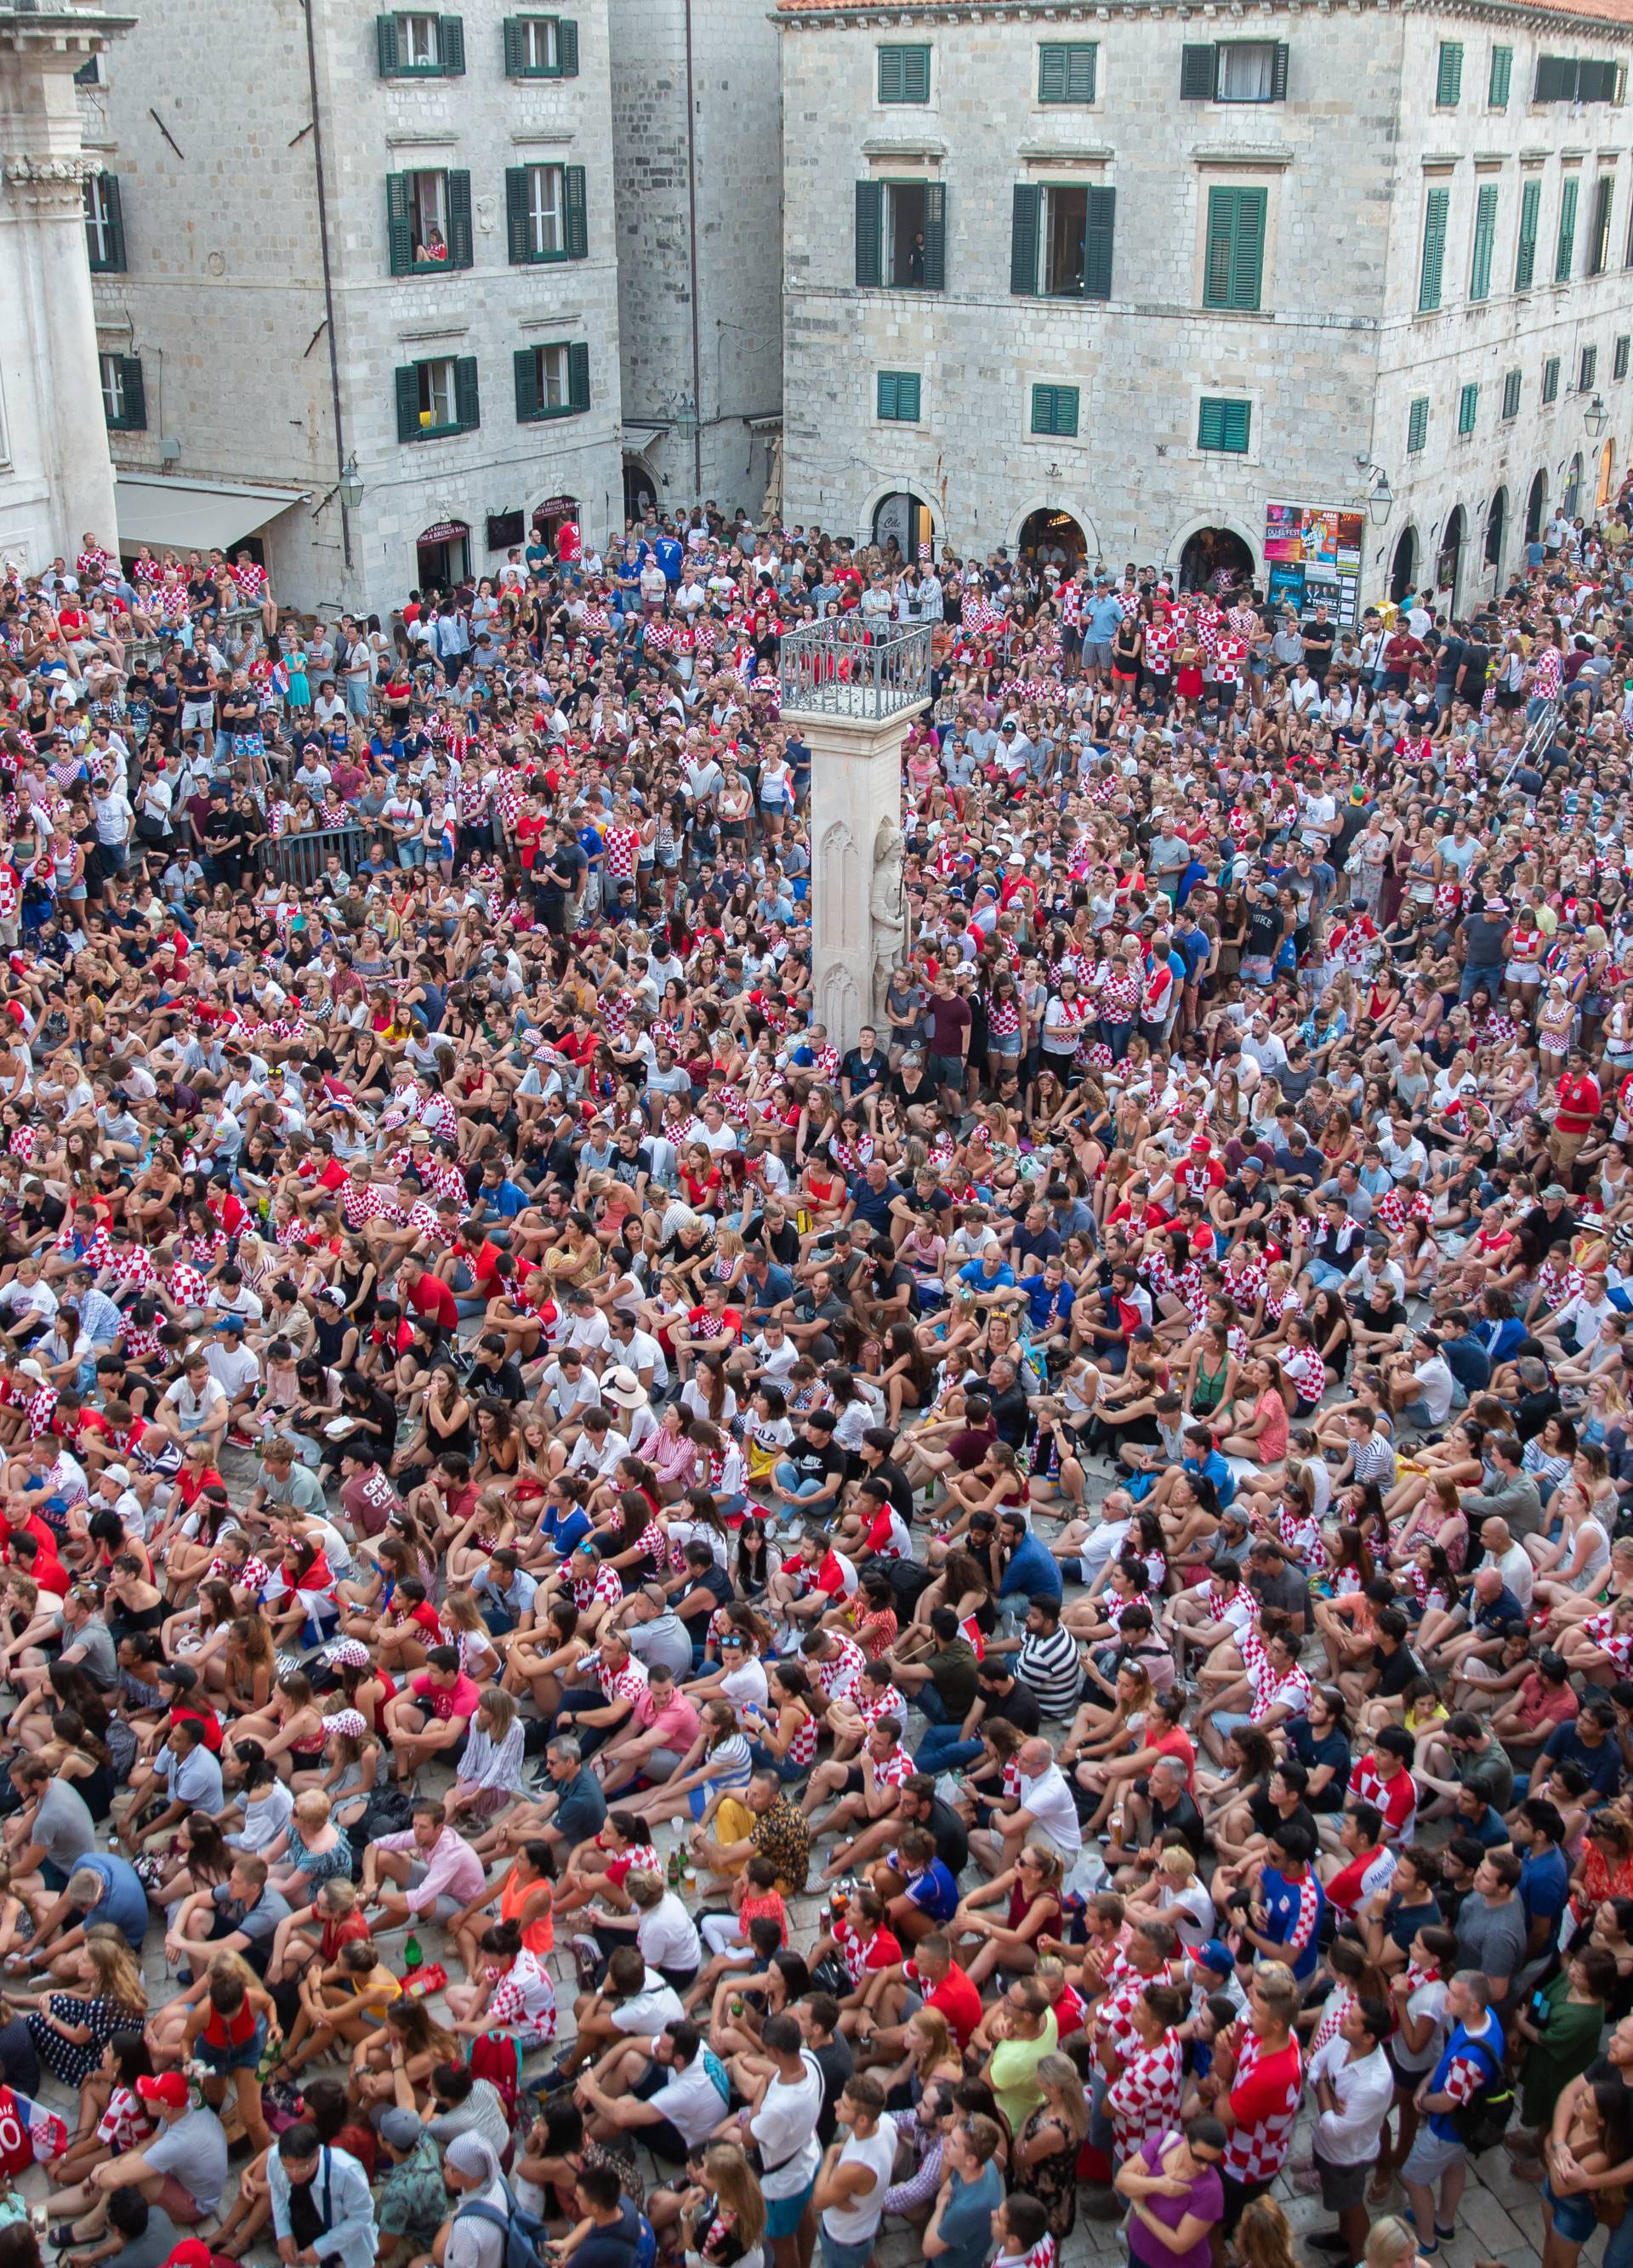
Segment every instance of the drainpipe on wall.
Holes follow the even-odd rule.
[[[315,0],[302,0],[306,21],[312,135],[335,438],[336,480],[344,474],[347,460],[341,395],[333,281],[329,234],[314,25]],[[354,567],[349,512],[343,498],[340,503],[344,561],[348,571]]]
[[[701,436],[703,425],[697,210],[696,106],[695,92],[692,0],[683,0],[687,128],[690,284],[692,379],[692,398],[697,429],[693,437],[693,503],[701,503]]]

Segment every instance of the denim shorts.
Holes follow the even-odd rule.
[[[1582,2245],[1592,2235],[1598,2222],[1592,2192],[1573,2193],[1562,2197],[1555,2194],[1550,2182],[1544,2182],[1543,2195],[1549,2206],[1555,2233],[1565,2242]]]
[[[768,2238],[788,2237],[796,2232],[814,2194],[815,2179],[794,2195],[784,2198],[765,2200],[765,2235]]]
[[[846,2243],[833,2239],[824,2228],[819,2231],[823,2268],[864,2268],[873,2251],[874,2238],[868,2238],[856,2242]]]

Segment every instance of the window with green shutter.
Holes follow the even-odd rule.
[[[1031,393],[1031,431],[1033,435],[1060,438],[1076,438],[1079,428],[1079,390],[1076,387],[1034,385]]]
[[[1497,214],[1499,191],[1497,183],[1487,182],[1478,187],[1468,298],[1474,302],[1484,301],[1489,295],[1491,271]]]
[[[81,186],[89,268],[92,274],[123,273],[128,267],[120,181],[116,175],[102,171],[86,177]]]
[[[558,342],[517,349],[514,359],[517,420],[521,423],[543,422],[585,413],[589,409],[588,349],[586,343]]]
[[[1544,405],[1552,404],[1557,398],[1560,380],[1561,364],[1559,357],[1552,357],[1546,359],[1543,368],[1541,385],[1541,401]]]
[[[503,49],[506,77],[514,79],[556,78],[579,75],[579,28],[576,19],[541,15],[525,15],[503,19]]]
[[[468,170],[426,169],[387,176],[388,258],[391,274],[397,276],[425,276],[471,268],[474,261],[470,178]]]
[[[1608,264],[1612,206],[1615,186],[1615,175],[1602,173],[1596,180],[1594,186],[1594,200],[1589,238],[1586,273],[1591,276],[1603,274]]]
[[[1570,280],[1573,267],[1575,232],[1580,178],[1573,173],[1565,176],[1563,183],[1555,270],[1555,283],[1562,284]]]
[[[1621,104],[1625,99],[1626,71],[1625,64],[1592,59],[1542,55],[1538,58],[1533,98],[1538,104],[1556,102]]]
[[[99,355],[100,387],[107,427],[110,432],[144,431],[147,424],[143,366],[139,358],[115,353]]]
[[[876,416],[880,421],[917,423],[920,416],[920,376],[917,373],[881,371],[876,374]]]
[[[1521,395],[1522,375],[1518,370],[1511,370],[1504,377],[1502,401],[1502,416],[1504,421],[1511,420],[1518,415]]]
[[[1431,312],[1439,309],[1442,299],[1445,249],[1449,217],[1450,190],[1440,187],[1429,191],[1426,201],[1420,279],[1418,312]]]
[[[1212,188],[1208,191],[1203,300],[1206,307],[1253,312],[1261,306],[1263,256],[1268,194],[1264,188]]]
[[[1464,385],[1460,391],[1457,430],[1460,436],[1473,434],[1476,424],[1479,388],[1477,381]]]
[[[1613,352],[1613,379],[1619,380],[1628,377],[1630,350],[1633,350],[1633,340],[1626,334],[1615,339]]]
[[[1096,99],[1097,44],[1091,42],[1081,43],[1044,43],[1039,47],[1038,100],[1044,104],[1091,104]]]
[[[1429,397],[1419,397],[1412,401],[1409,407],[1407,449],[1408,455],[1422,453],[1426,446],[1430,409]]]
[[[398,367],[394,375],[399,442],[425,440],[478,428],[480,421],[477,364],[474,356],[437,357]]]
[[[1207,453],[1246,454],[1249,447],[1251,427],[1251,405],[1245,401],[1204,396],[1200,401],[1197,448]]]
[[[1454,107],[1459,103],[1464,48],[1460,43],[1444,41],[1439,44],[1436,102],[1437,107],[1445,108]]]
[[[1222,102],[1282,102],[1287,99],[1290,49],[1285,42],[1236,40],[1214,44],[1187,43],[1182,47],[1180,99]]]
[[[1540,227],[1541,181],[1533,178],[1523,182],[1514,282],[1515,291],[1521,292],[1531,290],[1534,278]]]
[[[1578,387],[1579,392],[1590,393],[1595,385],[1597,370],[1597,347],[1587,346],[1580,350]]]
[[[929,101],[931,49],[927,44],[882,46],[877,51],[878,100],[883,104],[926,104]]]
[[[1500,110],[1507,107],[1511,90],[1513,49],[1509,46],[1493,45],[1490,56],[1488,99],[1489,107]]]
[[[449,77],[462,76],[465,70],[463,18],[415,10],[381,14],[376,18],[377,58],[380,76],[385,78]]]

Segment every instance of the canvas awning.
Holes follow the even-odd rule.
[[[259,530],[292,505],[307,499],[312,492],[121,474],[115,479],[115,512],[120,541],[127,548],[135,543],[183,551],[227,548]]]

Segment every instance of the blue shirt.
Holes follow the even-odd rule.
[[[1076,1294],[1064,1280],[1052,1291],[1040,1273],[1023,1279],[1020,1287],[1026,1293],[1030,1320],[1033,1329],[1047,1331],[1064,1324],[1071,1314]]]
[[[548,1506],[536,1532],[564,1560],[580,1541],[590,1532],[590,1522],[587,1514],[576,1506],[563,1514],[557,1507]]]
[[[938,1856],[921,1872],[908,1878],[905,1893],[914,1905],[938,1922],[945,1922],[952,1918],[959,1901],[959,1892],[954,1878],[944,1862]]]
[[[1616,1793],[1621,1783],[1622,1760],[1619,1742],[1607,1734],[1595,1748],[1590,1749],[1582,1738],[1576,1722],[1570,1721],[1558,1726],[1545,1744],[1543,1754],[1552,1763],[1568,1761],[1580,1764],[1600,1800],[1607,1800]]]
[[[949,2176],[949,2198],[942,2211],[938,2231],[945,2250],[938,2257],[939,2268],[981,2268],[992,2249],[991,2222],[993,2212],[1003,2202],[1003,2183],[995,2161],[989,2161],[974,2182],[967,2182],[956,2170]]]
[[[105,1884],[103,1894],[84,1918],[86,1923],[101,1922],[120,1928],[132,1948],[139,1953],[149,1925],[146,1892],[132,1864],[118,1854],[90,1852],[74,1861],[70,1873],[94,1873]]]
[[[980,1257],[965,1263],[959,1272],[958,1280],[979,1289],[1013,1288],[1016,1283],[1014,1272],[1007,1262],[1001,1263],[996,1272],[989,1275]]]
[[[660,535],[653,544],[654,554],[668,581],[672,584],[678,582],[683,561],[683,547],[671,535]]]
[[[1267,1920],[1261,1933],[1286,1948],[1294,1936],[1310,1889],[1313,1887],[1315,1897],[1315,1918],[1304,1945],[1290,1960],[1294,1976],[1302,1983],[1312,1977],[1319,1959],[1321,1919],[1326,1902],[1319,1882],[1312,1871],[1305,1882],[1290,1881],[1277,1870],[1267,1865],[1260,1874],[1259,1896],[1266,1910]]]
[[[1444,2093],[1445,2082],[1454,2063],[1462,2058],[1477,2065],[1481,2074],[1476,2089],[1487,2087],[1502,2070],[1504,2053],[1504,2036],[1496,2011],[1488,2009],[1486,2028],[1473,2038],[1461,2022],[1454,2027],[1434,2072],[1427,2092],[1431,2095]],[[1443,2111],[1431,2114],[1428,2122],[1430,2132],[1442,2140],[1457,2140],[1453,2113]]]
[[[1563,1911],[1570,1880],[1563,1852],[1555,1846],[1539,1855],[1533,1854],[1523,1859],[1518,1889],[1528,1923],[1545,1920],[1553,1927]]]
[[[1084,632],[1092,642],[1104,643],[1112,640],[1124,618],[1122,608],[1115,597],[1108,597],[1090,601],[1083,608]]]
[[[1052,1554],[1036,1535],[1029,1532],[1022,1537],[1003,1574],[999,1594],[1001,1598],[1021,1594],[1049,1598],[1058,1605],[1063,1595],[1063,1582],[1060,1569]]]

